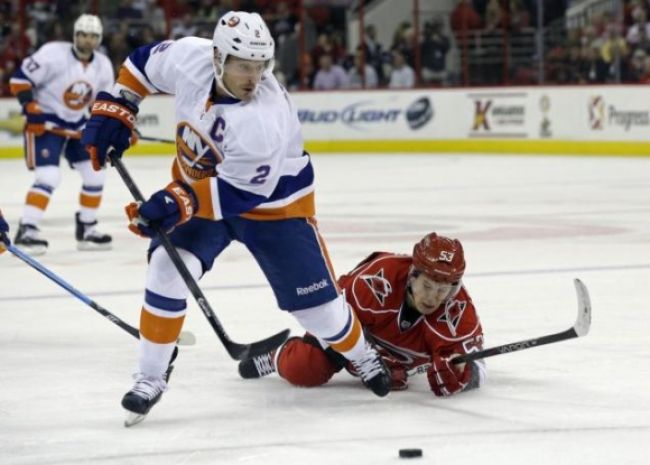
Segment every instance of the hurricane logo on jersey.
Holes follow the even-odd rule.
[[[222,157],[214,145],[205,138],[187,122],[183,121],[178,124],[176,134],[177,156],[178,163],[182,170],[184,176],[191,182],[210,177],[216,176],[216,165],[222,161]]]
[[[430,358],[429,354],[406,348],[392,343],[387,340],[383,339],[376,334],[372,334],[373,341],[398,362],[408,367],[429,362]]]
[[[437,321],[446,324],[452,336],[457,336],[457,329],[467,305],[467,301],[460,301],[451,299],[446,303],[444,312],[438,317]]]
[[[383,306],[386,298],[391,294],[392,290],[391,284],[388,280],[384,278],[384,271],[382,267],[375,275],[360,275],[360,277],[366,284],[370,289],[377,301]]]
[[[63,101],[67,107],[73,110],[80,110],[88,106],[92,99],[93,90],[91,85],[84,81],[76,81],[65,90],[63,94]]]

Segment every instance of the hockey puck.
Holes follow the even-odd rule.
[[[417,458],[422,457],[423,454],[422,449],[415,448],[412,448],[408,449],[400,449],[399,452],[399,457],[402,458]]]

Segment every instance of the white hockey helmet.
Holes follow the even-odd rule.
[[[73,34],[76,39],[77,32],[83,32],[89,34],[97,34],[99,37],[99,44],[102,40],[103,29],[101,21],[98,16],[94,15],[87,14],[83,14],[74,22]]]
[[[265,72],[272,71],[275,46],[272,36],[263,18],[257,13],[252,13],[236,11],[230,11],[220,18],[214,31],[213,40],[213,45],[216,50],[216,59],[214,60],[215,76],[221,87],[228,91],[222,81],[226,59],[229,55],[248,60],[266,62]]]

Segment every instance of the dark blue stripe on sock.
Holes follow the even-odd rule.
[[[186,309],[186,299],[176,299],[165,297],[148,290],[145,290],[145,302],[150,305],[156,308],[167,311],[181,311]]]
[[[334,336],[329,338],[323,338],[327,341],[330,342],[334,342],[340,340],[349,330],[351,326],[352,322],[352,317],[351,313],[348,313],[348,320],[343,329],[343,330]]]
[[[103,186],[92,186],[82,185],[82,190],[89,192],[102,192],[103,188]]]
[[[39,189],[47,192],[50,194],[52,194],[53,190],[53,188],[47,185],[43,184],[33,184],[32,187],[33,188]]]

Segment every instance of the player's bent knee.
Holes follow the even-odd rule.
[[[177,299],[182,298],[186,298],[189,294],[189,290],[185,282],[167,253],[164,247],[160,246],[153,251],[151,255],[147,272],[146,287],[149,290],[160,295]],[[180,256],[193,277],[198,280],[202,274],[202,266],[200,260],[191,253],[183,249],[177,249]]]
[[[102,187],[104,185],[106,176],[106,170],[104,169],[97,171],[94,170],[90,161],[81,161],[83,162],[78,162],[73,165],[75,169],[79,172],[82,178],[84,186]]]
[[[293,385],[304,387],[313,387],[322,385],[328,382],[337,370],[333,363],[329,359],[323,350],[313,345],[306,342],[301,338],[296,337],[288,340],[282,348],[277,358],[276,365],[279,375]]]
[[[48,187],[52,190],[56,189],[60,183],[61,179],[61,174],[59,166],[47,165],[49,166],[40,166],[35,168],[34,172],[35,176],[35,180],[34,184],[39,185],[43,185]]]

